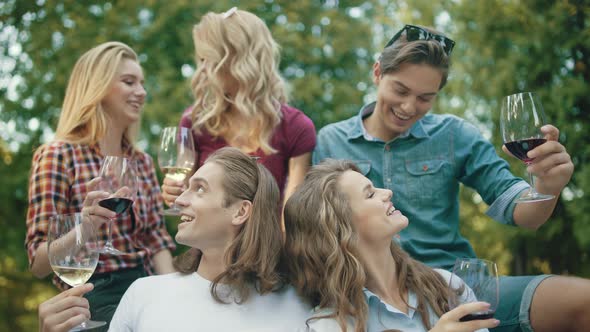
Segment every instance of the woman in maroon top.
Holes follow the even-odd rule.
[[[315,128],[311,120],[302,112],[288,105],[284,83],[278,72],[279,47],[272,37],[268,28],[262,20],[253,14],[235,7],[224,13],[207,13],[194,28],[193,35],[196,52],[197,69],[192,80],[192,87],[196,100],[184,113],[179,125],[192,128],[197,152],[197,165],[201,165],[211,153],[225,146],[236,147],[248,154],[259,158],[259,162],[265,165],[276,179],[285,200],[302,180],[311,164],[311,154],[316,142]],[[162,188],[164,199],[170,206],[182,191],[183,182],[165,178]]]

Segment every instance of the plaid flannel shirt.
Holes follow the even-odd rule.
[[[25,241],[30,265],[33,263],[38,246],[47,239],[49,217],[57,214],[81,212],[87,192],[86,183],[98,176],[103,159],[98,145],[89,145],[73,144],[57,141],[42,146],[34,153],[29,185],[29,205],[26,222],[27,232]],[[129,254],[119,256],[101,255],[95,273],[113,272],[122,269],[137,267],[143,264],[147,274],[153,274],[153,266],[151,257],[158,252],[165,249],[175,250],[175,244],[166,229],[162,214],[163,205],[159,186],[152,159],[148,154],[135,150],[129,145],[124,148],[125,157],[136,160],[138,171],[138,195],[132,206],[135,219],[129,211],[119,216],[113,221],[112,230],[113,245],[118,249]],[[106,222],[98,230],[99,247],[105,244],[108,235]],[[63,289],[69,287],[54,276],[54,284]]]

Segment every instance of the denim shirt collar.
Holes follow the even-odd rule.
[[[376,138],[369,134],[365,127],[362,121],[373,113],[376,102],[373,102],[365,105],[361,108],[352,128],[348,134],[348,138],[349,140],[361,137],[368,141],[380,141],[380,139]],[[416,138],[424,138],[429,136],[423,126],[422,121],[424,119],[419,119],[410,129],[394,139],[401,138],[405,138],[411,135]]]

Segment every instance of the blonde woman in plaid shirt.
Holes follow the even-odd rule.
[[[87,294],[93,319],[110,321],[121,297],[131,283],[138,278],[153,273],[163,274],[173,271],[171,252],[176,246],[167,232],[161,214],[163,206],[152,159],[134,145],[146,93],[143,84],[143,74],[135,52],[125,44],[118,42],[106,42],[88,51],[77,61],[70,77],[54,140],[41,146],[34,154],[29,185],[29,205],[27,215],[27,233],[25,242],[31,270],[36,277],[43,278],[52,272],[47,255],[47,232],[49,216],[83,211],[92,215],[102,241],[107,239],[106,222],[114,213],[93,203],[97,199],[105,198],[101,192],[93,191],[104,155],[124,156],[137,162],[138,180],[138,196],[129,212],[122,215],[113,223],[113,245],[128,255],[115,256],[101,255],[99,264],[90,282],[94,283],[94,290]],[[54,277],[54,283],[62,290],[68,287]]]

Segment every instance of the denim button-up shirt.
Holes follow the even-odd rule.
[[[494,148],[475,127],[464,120],[452,115],[427,114],[405,133],[388,142],[373,138],[365,131],[362,120],[373,113],[375,103],[363,106],[358,116],[326,126],[320,130],[313,158],[314,165],[327,158],[352,160],[373,183],[375,187],[391,189],[394,194],[392,200],[396,208],[409,218],[409,226],[400,233],[402,247],[416,259],[432,266],[451,270],[456,257],[476,257],[473,248],[459,232],[459,188],[462,183],[476,190],[489,207],[487,214],[498,222],[513,225],[514,200],[521,192],[529,187],[527,183],[510,172],[508,163],[497,155]]]

